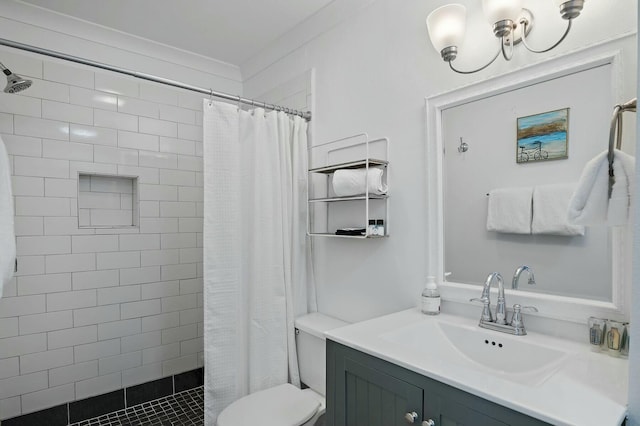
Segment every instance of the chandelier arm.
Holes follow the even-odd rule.
[[[522,36],[521,38],[524,46],[528,50],[534,53],[544,53],[549,51],[553,49],[563,42],[569,33],[571,29],[572,25],[572,19],[569,19],[567,27],[564,33],[560,39],[554,44],[550,47],[546,49],[542,50],[537,50],[533,49],[528,45],[526,40],[527,26],[527,21],[523,20],[520,22],[523,26]]]
[[[513,38],[514,40],[513,34],[510,38],[509,36],[510,44],[509,42],[510,48],[509,55],[507,55],[507,53],[505,49],[505,40],[504,35],[501,39],[501,49],[502,55],[506,61],[510,61],[511,60],[513,56],[514,49]]]
[[[452,64],[452,61],[448,61],[450,68],[455,72],[461,74],[472,74],[483,70],[492,64],[498,58],[502,51],[502,46],[496,53],[492,59],[486,64],[479,68],[472,70],[468,71],[460,70],[456,69]]]

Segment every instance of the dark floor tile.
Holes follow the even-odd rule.
[[[120,410],[125,407],[124,398],[124,390],[120,390],[74,402],[69,404],[69,414],[71,422],[76,422]]]
[[[204,368],[200,368],[183,373],[174,376],[175,390],[176,393],[180,392],[200,386],[204,385]]]
[[[33,413],[20,416],[9,419],[2,420],[2,426],[39,426],[43,425],[54,426],[66,426],[68,423],[68,417],[67,404],[54,407]]]
[[[127,407],[129,407],[170,395],[173,393],[173,382],[171,377],[161,379],[139,385],[127,388],[126,393],[126,397]]]

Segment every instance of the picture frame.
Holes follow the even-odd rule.
[[[517,118],[516,162],[520,164],[564,159],[568,159],[568,150],[569,108],[560,109]]]

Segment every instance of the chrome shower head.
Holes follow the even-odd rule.
[[[12,72],[1,63],[0,64],[0,68],[7,77],[7,84],[3,91],[6,93],[16,93],[27,89],[34,83],[30,80],[25,79],[18,75]]]

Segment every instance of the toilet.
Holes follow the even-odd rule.
[[[295,321],[296,335],[296,344],[301,381],[309,388],[302,390],[288,383],[280,385],[248,395],[232,403],[219,414],[217,421],[217,426],[312,426],[325,411],[326,364],[325,341],[324,332],[347,325],[346,322],[318,313],[312,313],[300,317]]]

